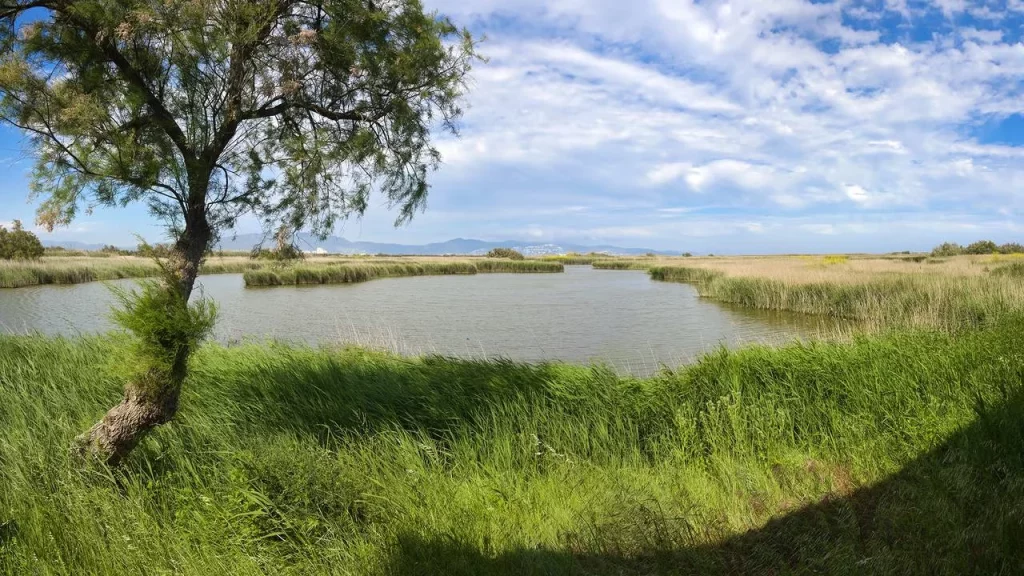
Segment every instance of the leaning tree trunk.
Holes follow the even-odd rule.
[[[126,384],[122,401],[107,412],[100,421],[75,440],[80,453],[99,459],[114,467],[154,428],[171,420],[178,410],[180,392],[187,373],[188,361],[192,351],[188,343],[170,342],[166,344],[173,360],[167,369],[153,369],[135,376]],[[187,306],[198,272],[212,236],[204,214],[199,214],[186,220],[186,227],[177,240],[166,263],[169,272],[167,289],[179,291],[181,306]]]

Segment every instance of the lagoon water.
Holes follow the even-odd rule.
[[[746,343],[779,343],[817,334],[820,321],[804,316],[737,309],[701,299],[690,285],[651,281],[645,272],[594,270],[588,266],[568,266],[564,274],[491,274],[383,279],[360,284],[246,289],[240,274],[201,277],[201,293],[217,301],[220,313],[215,337],[222,342],[269,338],[321,345],[356,344],[387,349],[404,354],[439,354],[470,358],[503,357],[526,361],[559,360],[575,362],[603,362],[622,372],[645,375],[665,366],[677,366],[721,345],[733,346]],[[108,311],[115,300],[104,282],[65,286],[46,286],[0,290],[0,332],[74,335],[112,330]],[[134,280],[121,280],[109,284],[129,287]]]

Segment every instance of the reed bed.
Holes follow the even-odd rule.
[[[63,339],[0,337],[0,574],[351,574],[360,575],[497,574],[972,574],[1016,573],[1024,563],[1020,528],[1024,499],[1024,356],[1020,344],[1024,320],[1011,318],[960,335],[909,330],[859,337],[848,343],[818,343],[711,353],[692,366],[646,379],[623,378],[599,367],[403,358],[358,349],[332,350],[284,346],[205,346],[194,359],[179,418],[150,436],[119,470],[84,468],[67,453],[71,440],[119,397],[126,343],[117,337]]]
[[[566,265],[592,265],[595,261],[607,259],[607,256],[603,255],[591,256],[593,255],[546,255],[538,259],[545,262],[557,262]]]
[[[564,271],[563,265],[558,263],[523,260],[480,259],[471,261],[399,262],[345,263],[321,265],[299,264],[248,271],[243,275],[246,287],[266,287],[296,285],[337,284],[363,282],[375,279],[385,278],[433,275],[468,275],[480,273],[555,273]]]
[[[478,273],[560,273],[564,272],[564,263],[532,260],[510,260],[488,259],[481,259],[471,262],[476,268]]]
[[[1024,310],[1024,283],[1010,275],[881,274],[862,276],[861,282],[845,281],[803,281],[730,274],[719,269],[671,266],[651,268],[650,273],[654,280],[693,283],[702,297],[758,309],[782,310],[863,321],[865,329],[904,326],[959,330],[975,327]]]
[[[648,259],[624,259],[615,259],[595,260],[592,264],[593,268],[604,270],[649,270],[654,265],[655,261]]]
[[[275,284],[253,284],[266,285],[363,281],[357,278],[365,275],[367,279],[386,276],[402,276],[428,274],[470,274],[480,272],[507,272],[511,273],[560,272],[564,269],[561,263],[530,260],[521,261],[423,256],[413,257],[384,257],[312,256],[292,265],[270,260],[255,260],[243,255],[212,256],[204,263],[201,274],[236,274],[249,272],[255,282],[279,282]],[[0,262],[0,288],[13,288],[50,284],[75,284],[88,282],[157,276],[159,272],[157,264],[149,257],[106,255],[102,257],[82,256],[47,256],[37,261]],[[339,276],[333,268],[344,265],[370,267],[376,270],[352,272],[356,276]],[[292,268],[301,277],[301,281],[291,272]],[[385,268],[391,271],[382,275]],[[323,277],[323,282],[314,279]],[[475,271],[466,268],[475,267]]]
[[[159,266],[151,259],[142,257],[122,256],[108,256],[106,257],[45,257],[37,261],[19,262],[0,262],[0,288],[17,288],[36,285],[59,284],[74,284],[130,278],[152,277],[159,275]],[[212,274],[240,273],[269,266],[267,262],[255,261],[244,258],[210,258],[203,266],[201,274]]]

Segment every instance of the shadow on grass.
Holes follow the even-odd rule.
[[[883,482],[827,498],[771,520],[763,527],[711,545],[621,546],[621,542],[651,542],[651,538],[635,538],[631,532],[640,528],[623,522],[615,534],[597,528],[584,534],[566,534],[558,550],[528,549],[492,554],[478,545],[444,538],[427,542],[415,536],[401,538],[393,556],[393,575],[462,574],[599,574],[630,575],[663,574],[1024,574],[1024,394],[1017,393],[997,407],[978,406],[978,420]],[[667,536],[664,541],[678,541],[678,537]]]
[[[397,575],[458,574],[789,574],[1024,574],[1024,388],[1020,368],[1011,366],[994,377],[1004,391],[998,403],[976,405],[977,418],[933,450],[906,465],[901,471],[874,485],[851,489],[779,515],[760,528],[710,544],[665,518],[630,518],[628,508],[608,526],[582,520],[579,532],[562,534],[558,546],[550,549],[493,550],[486,542],[466,541],[450,535],[428,540],[417,534],[401,535],[391,557],[390,572]],[[578,416],[581,423],[590,415],[612,415],[637,427],[634,441],[658,437],[672,421],[672,407],[665,395],[678,392],[671,377],[656,384],[617,379],[611,372],[553,365],[453,361],[437,358],[409,361],[367,352],[291,358],[265,366],[239,364],[204,376],[223,385],[220,394],[238,405],[232,412],[233,424],[254,434],[284,431],[328,437],[339,434],[361,435],[398,426],[440,437],[486,428],[489,417],[508,406],[534,413],[533,422],[544,422],[546,417]],[[957,376],[971,380],[972,372]]]
[[[480,424],[482,419],[495,417],[494,410],[541,410],[543,406],[557,406],[561,415],[583,414],[597,408],[620,411],[626,417],[648,416],[653,403],[637,403],[637,394],[609,369],[547,364],[530,365],[504,360],[480,362],[431,357],[413,360],[357,350],[336,355],[312,354],[313,361],[286,360],[274,366],[243,370],[227,378],[211,374],[213,381],[234,380],[226,394],[243,409],[233,410],[234,423],[258,433],[280,430],[322,436],[349,433],[361,435],[398,427],[411,431],[424,431],[441,438],[458,429],[465,430]],[[672,413],[663,407],[666,416]]]

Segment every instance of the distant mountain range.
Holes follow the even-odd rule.
[[[583,253],[594,252],[622,255],[644,254],[650,252],[667,255],[675,252],[662,252],[640,248],[625,248],[607,245],[589,246],[567,243],[551,244],[553,243],[540,244],[523,241],[512,241],[490,242],[481,240],[457,238],[443,242],[420,245],[413,245],[356,241],[350,241],[341,237],[331,236],[323,240],[308,234],[300,234],[295,242],[301,250],[313,252],[319,249],[330,253],[349,254],[426,255],[478,255],[483,254],[494,248],[512,248],[520,251],[525,255],[544,255],[577,252]],[[224,238],[218,248],[226,250],[249,250],[261,240],[262,234],[245,234],[230,239]]]
[[[353,241],[334,236],[321,240],[310,234],[299,234],[296,243],[300,249],[310,252],[321,250],[329,253],[348,254],[427,255],[481,255],[494,248],[513,248],[529,256],[564,254],[568,252],[588,253],[593,252],[615,255],[636,255],[648,253],[671,255],[676,253],[639,248],[628,248],[606,245],[590,246],[568,243],[550,243],[540,244],[523,241],[509,241],[495,242],[458,238],[438,243],[414,245]],[[251,250],[264,237],[260,234],[244,234],[231,238],[224,238],[216,248],[224,250]],[[46,246],[61,246],[68,249],[81,250],[99,250],[103,244],[90,244],[72,241],[43,241]],[[266,242],[267,247],[273,242]]]

